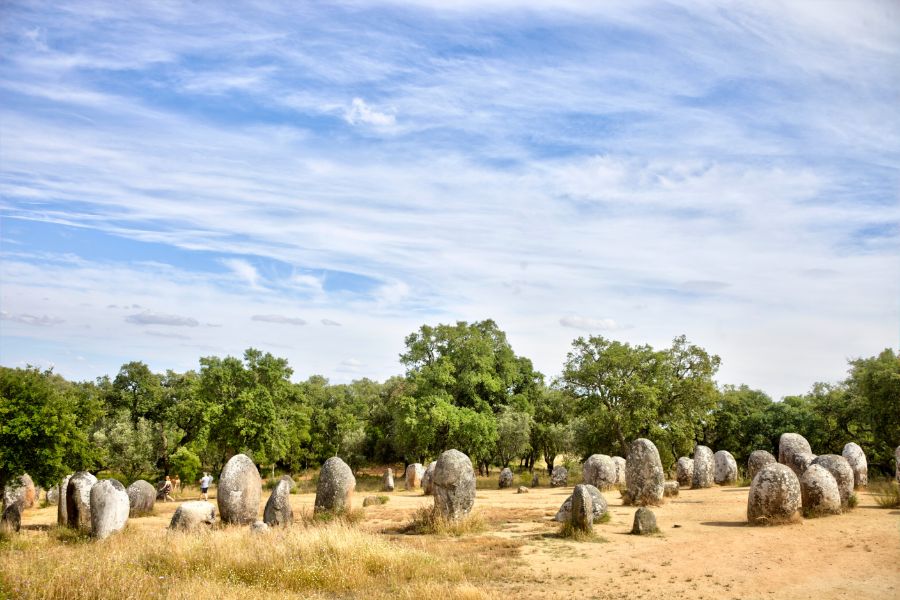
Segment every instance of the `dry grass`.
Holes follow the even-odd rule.
[[[451,521],[443,518],[434,507],[421,507],[415,513],[411,521],[401,529],[402,533],[422,535],[441,535],[458,536],[483,532],[487,526],[480,514],[474,513],[457,521]]]
[[[12,536],[0,545],[0,596],[26,600],[49,599],[75,600],[170,599],[205,597],[228,598],[409,598],[432,597],[467,599],[486,597],[471,581],[480,577],[477,565],[404,545],[336,522],[320,526],[271,531],[263,535],[251,534],[247,528],[231,528],[192,534],[129,530],[98,543],[69,532],[54,529],[35,535]]]
[[[869,483],[868,490],[879,507],[886,508],[900,508],[900,485],[895,481],[878,481]]]

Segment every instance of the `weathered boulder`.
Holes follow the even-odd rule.
[[[35,486],[31,477],[27,473],[19,476],[10,481],[4,488],[2,503],[4,507],[8,507],[14,504],[18,504],[21,512],[34,506],[37,494]]]
[[[627,490],[625,497],[629,504],[640,506],[661,504],[663,498],[665,477],[659,454],[655,444],[649,440],[642,438],[638,438],[631,443],[627,460],[626,471],[626,478]]]
[[[737,481],[738,473],[736,461],[731,453],[722,449],[714,454],[714,480],[717,485],[732,485]]]
[[[755,477],[750,487],[747,512],[748,520],[751,525],[762,525],[784,523],[795,519],[802,504],[799,477],[787,466],[776,462],[763,467]]]
[[[290,527],[293,522],[293,513],[290,500],[290,495],[291,491],[295,485],[294,480],[288,475],[283,475],[279,481],[273,489],[264,509],[263,522],[269,526]]]
[[[238,454],[231,457],[223,468],[219,478],[217,493],[217,502],[222,522],[229,524],[249,525],[256,521],[262,492],[260,475],[253,461],[244,454]]]
[[[352,504],[352,496],[356,485],[356,481],[351,469],[340,457],[330,457],[324,464],[320,472],[316,493],[314,513],[326,512],[341,513],[351,510]]]
[[[836,481],[840,495],[842,509],[846,510],[850,508],[851,496],[853,496],[854,484],[854,476],[853,471],[848,462],[844,457],[839,455],[830,454],[816,457],[816,459],[812,461],[811,465],[820,465],[829,471]]]
[[[433,477],[436,461],[432,461],[425,469],[425,471],[421,479],[421,484],[424,495],[433,495]]]
[[[610,456],[602,454],[593,454],[583,463],[583,479],[584,483],[592,485],[601,490],[609,490],[614,488],[617,484],[617,471],[616,464]]]
[[[608,511],[608,504],[599,489],[594,486],[589,484],[584,484],[592,499],[593,520],[598,523]],[[558,522],[565,522],[569,520],[571,516],[573,496],[571,494],[563,503],[554,518]]]
[[[92,536],[97,539],[104,539],[124,528],[128,520],[130,509],[129,497],[124,486],[118,481],[114,479],[105,479],[92,486],[90,490],[90,508]]]
[[[619,487],[624,487],[626,484],[626,475],[627,461],[623,458],[615,455],[612,459],[616,467],[616,485]]]
[[[529,488],[525,486],[518,486],[517,491],[518,494],[529,493]]]
[[[59,489],[58,485],[50,488],[46,490],[46,500],[49,505],[58,505],[59,499]]]
[[[405,486],[406,490],[412,490],[421,486],[422,479],[424,475],[425,470],[422,464],[418,463],[414,463],[407,466],[405,474]]]
[[[67,526],[67,507],[66,494],[69,481],[74,474],[70,474],[63,478],[57,487],[58,491],[57,518],[57,526]]]
[[[211,503],[206,501],[189,501],[181,504],[175,512],[170,522],[169,529],[176,530],[189,531],[204,528],[210,528],[215,524],[216,510],[215,506]]]
[[[854,475],[854,488],[862,488],[868,486],[868,475],[866,455],[858,444],[851,442],[845,445],[842,451],[842,455],[850,465]]]
[[[832,514],[841,514],[842,510],[840,493],[836,479],[832,475],[825,467],[813,463],[800,478],[801,497],[804,516],[811,517]]]
[[[693,458],[685,457],[680,457],[676,462],[675,466],[676,476],[676,480],[681,488],[690,488],[692,484],[694,468]]]
[[[513,473],[510,468],[506,467],[500,473],[498,483],[498,488],[503,489],[511,487],[514,478]]]
[[[138,480],[129,485],[126,491],[128,496],[130,507],[130,516],[135,517],[141,515],[147,514],[153,511],[156,495],[156,489],[152,484],[144,480]]]
[[[5,508],[0,516],[0,532],[18,532],[21,527],[21,516],[23,508],[21,504],[16,501],[5,507]]]
[[[393,492],[395,488],[394,475],[392,468],[387,468],[384,473],[382,479],[382,491]]]
[[[437,460],[432,481],[433,485],[434,507],[445,520],[455,521],[463,518],[470,513],[475,502],[476,486],[475,474],[471,461],[467,455],[455,449],[444,451]]]
[[[249,529],[251,533],[256,534],[266,534],[269,530],[269,525],[262,521],[257,521],[251,524]]]
[[[575,486],[571,499],[571,511],[570,522],[573,528],[577,530],[589,532],[593,530],[593,499],[585,484],[580,484]]]
[[[755,450],[749,455],[748,462],[748,478],[752,481],[756,474],[766,465],[775,463],[777,462],[774,456],[766,450]]]
[[[97,482],[97,478],[88,472],[80,471],[70,477],[66,489],[66,522],[68,527],[84,531],[90,531],[91,523],[90,490]]]
[[[535,472],[532,477],[531,486],[532,487],[534,488],[539,487],[540,480],[539,479],[539,475]]]
[[[702,445],[696,445],[694,451],[693,461],[694,469],[692,479],[692,488],[707,488],[712,487],[714,483],[715,463],[714,454],[710,448]]]
[[[638,535],[647,535],[655,533],[659,531],[655,515],[648,507],[640,507],[635,513],[631,534]]]
[[[678,496],[680,489],[680,484],[676,481],[666,481],[664,484],[664,497],[671,497]]]
[[[779,439],[778,458],[778,462],[789,466],[799,478],[808,463],[802,467],[795,460],[795,456],[799,454],[813,454],[809,443],[802,435],[795,433],[782,433]]]
[[[551,487],[564,487],[568,485],[568,472],[566,468],[560,465],[553,468],[550,478],[550,483]]]
[[[801,452],[791,455],[791,464],[789,464],[798,476],[802,475],[808,467],[816,458],[816,454]]]

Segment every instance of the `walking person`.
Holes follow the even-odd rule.
[[[211,484],[213,480],[212,476],[208,472],[204,472],[203,477],[199,480],[201,496],[202,500],[208,500],[208,489]]]
[[[158,495],[162,497],[165,502],[169,502],[174,501],[171,495],[173,490],[173,486],[171,478],[167,475],[161,487]]]

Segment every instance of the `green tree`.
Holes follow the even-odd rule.
[[[193,452],[186,447],[182,446],[172,454],[171,459],[172,470],[186,483],[196,481],[201,469],[201,462],[199,457]]]
[[[530,448],[530,442],[533,419],[529,413],[516,410],[512,407],[506,406],[497,417],[497,431],[496,454],[498,466],[508,467],[511,461],[516,458],[525,455]]]
[[[556,456],[561,453],[571,451],[574,441],[573,434],[572,421],[575,408],[573,399],[565,392],[559,389],[545,388],[539,396],[535,406],[534,423],[531,430],[531,447],[533,452],[540,453],[546,464],[548,473],[552,473]]]
[[[894,449],[900,441],[900,352],[896,353],[890,349],[886,349],[876,356],[850,361],[850,372],[846,382],[848,397],[856,410],[856,417],[852,426],[846,428],[845,442],[856,441],[865,447],[870,459],[870,464],[884,473],[890,473]]]

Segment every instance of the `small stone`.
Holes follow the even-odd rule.
[[[705,446],[697,445],[694,450],[693,462],[694,464],[694,470],[692,480],[692,488],[708,488],[713,486],[714,482],[714,469],[715,462],[714,455],[711,449]]]
[[[67,515],[66,519],[68,527],[87,532],[91,529],[90,489],[97,483],[97,478],[88,472],[82,471],[72,475],[68,482],[66,490],[66,507]]]
[[[133,517],[152,513],[156,498],[156,490],[152,484],[144,480],[138,480],[129,485],[126,491],[129,499],[130,511],[130,516]]]
[[[665,476],[657,448],[649,439],[640,438],[633,441],[630,445],[626,468],[627,497],[630,504],[640,506],[660,504],[663,497]]]
[[[650,535],[659,531],[655,515],[648,507],[639,507],[635,514],[631,533],[635,535]]]
[[[680,489],[680,484],[676,481],[666,481],[664,484],[664,497],[671,497],[678,496]]]
[[[450,521],[457,521],[467,516],[471,511],[474,505],[476,492],[476,482],[474,470],[471,461],[467,455],[455,449],[451,449],[442,453],[436,462],[433,480],[434,507],[442,517]]]
[[[777,461],[773,455],[767,451],[763,450],[754,450],[750,455],[748,459],[748,476],[751,482],[758,472],[766,465],[776,463]]]
[[[811,517],[833,514],[841,514],[842,510],[840,493],[836,479],[832,475],[825,467],[813,463],[800,478],[801,496],[804,516]]]
[[[249,529],[251,533],[256,534],[265,534],[270,530],[269,525],[262,521],[256,521],[250,525]]]
[[[319,513],[324,511],[336,513],[342,513],[351,509],[352,501],[352,495],[355,489],[356,481],[351,469],[340,457],[330,457],[324,464],[320,472],[316,495],[314,512]]]
[[[513,474],[510,468],[506,467],[500,472],[498,484],[498,489],[503,489],[507,488],[511,486],[513,482]]]
[[[551,487],[564,487],[568,485],[568,472],[566,468],[560,465],[553,468],[550,479],[550,483]]]
[[[222,521],[229,524],[249,525],[256,521],[262,492],[261,478],[254,462],[244,454],[238,454],[231,457],[227,462],[220,475],[217,490],[217,501]]]
[[[288,475],[283,475],[279,481],[273,489],[264,509],[263,523],[269,526],[290,527],[293,523],[293,513],[290,498],[291,491],[295,485],[294,480]]]
[[[518,495],[519,494],[529,493],[529,488],[525,486],[518,486],[517,491]]]
[[[733,485],[737,480],[738,473],[737,468],[737,464],[733,456],[730,452],[723,450],[719,450],[714,455],[714,480],[717,485]]]
[[[840,495],[842,509],[846,511],[850,508],[850,499],[853,494],[854,484],[854,473],[848,462],[843,456],[831,454],[816,457],[812,462],[810,466],[815,465],[820,465],[829,471],[836,481]]]
[[[573,528],[577,530],[589,532],[593,530],[593,499],[585,484],[580,484],[575,486],[572,496],[571,512],[570,521]]]
[[[783,523],[795,520],[802,505],[800,485],[799,480],[793,470],[788,466],[778,463],[773,463],[762,468],[754,479],[750,487],[747,512],[750,525],[762,525]]]
[[[811,446],[807,440],[800,434],[788,432],[789,433],[782,433],[779,439],[778,456],[778,463],[789,466],[795,473],[799,477],[803,472],[795,461],[795,455],[800,454],[812,454]]]
[[[124,486],[118,481],[114,479],[105,479],[92,486],[90,492],[90,507],[92,536],[97,539],[104,539],[115,533],[124,529],[128,520],[130,509],[129,497]]]
[[[694,460],[688,457],[680,457],[676,463],[676,479],[680,487],[688,489],[692,486],[693,475],[694,471]]]
[[[407,466],[405,473],[405,486],[406,490],[413,490],[421,486],[422,479],[425,472],[423,465],[419,463],[414,463]]]
[[[592,485],[601,490],[612,490],[617,484],[617,468],[615,463],[610,456],[602,454],[593,454],[583,463],[583,477],[584,483]]]
[[[436,465],[436,461],[432,461],[425,469],[424,473],[421,480],[421,484],[423,491],[423,495],[433,495],[433,483],[432,483],[435,465]]]
[[[394,475],[392,468],[387,468],[384,473],[382,479],[382,491],[393,492],[395,488]]]
[[[865,488],[868,484],[868,475],[866,455],[858,444],[851,442],[845,445],[842,452],[842,456],[846,459],[854,473],[854,488]]]
[[[204,528],[210,528],[215,524],[216,508],[212,503],[205,501],[189,501],[181,504],[176,510],[170,522],[169,529],[174,530],[189,531]]]
[[[608,511],[608,504],[599,489],[592,485],[588,484],[583,484],[592,498],[592,505],[594,522],[599,522]],[[571,516],[573,496],[571,494],[563,503],[554,518],[558,522],[565,522],[569,520]]]

